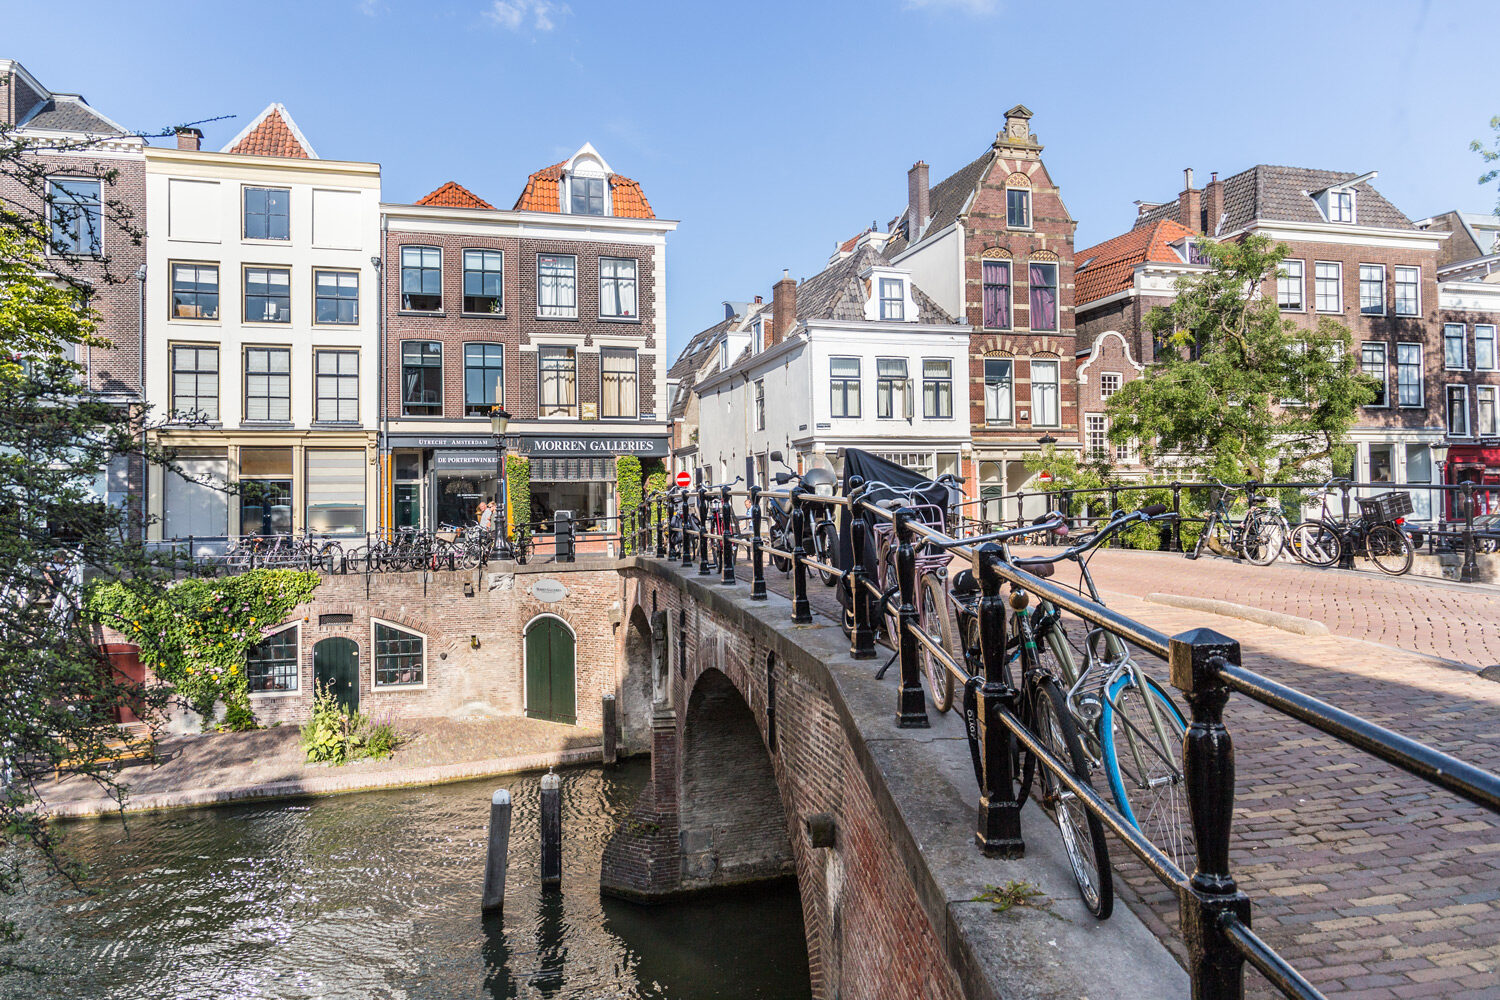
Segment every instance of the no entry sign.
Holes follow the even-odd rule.
[[[676,485],[680,487],[688,487],[691,483],[691,476],[688,471],[684,470],[678,472],[675,479]]]
[[[1038,475],[1038,480],[1043,483],[1049,483],[1053,481],[1053,476],[1049,471],[1043,470]]]

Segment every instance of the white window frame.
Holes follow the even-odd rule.
[[[1342,263],[1337,261],[1314,261],[1314,287],[1313,308],[1316,313],[1335,315],[1344,313],[1344,305],[1342,297]],[[1319,287],[1320,283],[1329,279],[1319,277],[1318,272],[1319,267],[1332,267],[1336,269],[1334,281],[1337,294],[1337,304],[1335,309],[1323,309],[1319,303],[1320,298]]]
[[[1396,401],[1398,409],[1422,409],[1425,405],[1425,357],[1422,344],[1418,342],[1396,342],[1396,363],[1395,368],[1397,376],[1396,389]],[[1414,348],[1418,359],[1417,368],[1417,387],[1419,395],[1419,402],[1410,405],[1401,401],[1401,350],[1402,346]]]
[[[1108,461],[1112,455],[1108,436],[1109,430],[1109,421],[1106,415],[1099,413],[1085,413],[1084,418],[1084,460],[1102,459]],[[1092,440],[1095,435],[1099,436],[1102,443],[1096,447]]]
[[[641,321],[639,269],[639,259],[609,255],[601,255],[599,259],[599,286],[598,305],[599,319],[610,322],[637,323]],[[606,280],[616,283],[615,298],[617,305],[620,298],[618,287],[621,283],[628,281],[632,289],[635,310],[633,314],[608,314],[603,311]],[[618,273],[607,280],[604,273],[604,263],[607,259],[616,265],[626,262],[630,262],[632,274],[628,279],[621,277]]]
[[[982,375],[984,388],[983,395],[985,410],[984,418],[986,426],[995,427],[1011,427],[1015,425],[1016,361],[1015,357],[1005,358],[993,358],[987,357],[983,359],[987,367],[989,361],[1006,362],[1011,366],[1007,382],[998,384],[1008,384],[1009,390],[1008,394],[1009,404],[1008,413],[1002,415],[998,414],[992,417],[989,411],[988,375]]]
[[[444,253],[442,247],[423,244],[405,244],[398,247],[397,288],[399,312],[423,315],[441,315],[445,312],[444,265]],[[417,251],[417,263],[411,267],[421,273],[430,270],[436,270],[439,280],[436,307],[429,309],[419,309],[408,305],[404,285],[404,272],[410,267],[404,263],[407,250]],[[435,251],[438,256],[435,268],[429,268],[423,260],[422,251]],[[425,295],[429,293],[419,292],[414,294]]]
[[[1058,428],[1062,426],[1061,411],[1061,358],[1032,357],[1028,362],[1029,400],[1030,405],[1031,427]],[[1047,422],[1040,420],[1037,389],[1039,385],[1051,386],[1054,404],[1056,410],[1055,419]],[[1036,367],[1039,363],[1045,365],[1052,365],[1056,376],[1053,380],[1039,382],[1036,377]]]
[[[1099,394],[1102,401],[1106,401],[1123,387],[1124,378],[1122,372],[1106,371],[1100,373]],[[1115,379],[1113,388],[1106,388],[1106,379]]]
[[[907,413],[910,406],[911,366],[908,357],[877,357],[875,360],[876,420],[898,420],[907,419]],[[903,374],[899,377],[882,375],[880,370],[881,362],[895,362],[900,364]],[[882,388],[889,388],[889,413],[881,414]],[[896,402],[899,393],[900,403],[899,409]]]
[[[1007,185],[1005,189],[1005,207],[1007,224],[1006,228],[1015,231],[1030,231],[1034,229],[1034,214],[1033,191],[1031,187],[1021,187]],[[1009,211],[1010,195],[1012,191],[1024,192],[1025,198],[1026,217],[1024,225],[1011,225]]]
[[[1474,408],[1475,424],[1474,431],[1476,437],[1483,438],[1495,437],[1500,434],[1500,386],[1490,385],[1475,386],[1475,404]],[[1479,416],[1481,412],[1480,403],[1484,397],[1488,397],[1490,404],[1490,424],[1487,428],[1480,425]]]
[[[302,650],[300,630],[301,622],[294,623],[273,629],[260,637],[257,644],[264,642],[287,631],[294,631],[298,633],[295,640],[297,650],[295,680],[294,686],[285,690],[249,690],[250,698],[260,699],[267,698],[298,697],[301,693]],[[245,666],[247,682],[249,678],[248,661]]]
[[[1327,192],[1328,218],[1330,222],[1353,224],[1357,218],[1356,195],[1354,189],[1336,189]],[[1348,200],[1348,207],[1347,216],[1338,208],[1346,196]]]
[[[1386,267],[1382,264],[1359,263],[1359,313],[1364,316],[1385,316],[1387,311],[1387,290]],[[1378,309],[1371,311],[1366,308],[1364,291],[1366,280],[1365,273],[1367,269],[1378,269],[1380,291]]]
[[[426,690],[430,682],[429,648],[432,640],[427,634],[406,624],[372,616],[370,620],[369,642],[370,682],[370,690],[397,692]],[[378,684],[376,680],[379,658],[376,631],[377,625],[382,625],[419,637],[423,640],[422,651],[422,682],[418,684]]]
[[[1468,326],[1464,323],[1447,322],[1443,324],[1442,334],[1443,344],[1444,371],[1469,371],[1468,354]],[[1455,366],[1449,362],[1448,349],[1449,329],[1456,329],[1462,332],[1459,341],[1462,352],[1459,364]]]
[[[1473,438],[1473,427],[1469,387],[1466,383],[1447,383],[1444,387],[1444,421],[1446,437],[1455,438]],[[1453,429],[1451,398],[1452,389],[1461,389],[1463,397],[1463,412],[1464,428],[1463,433],[1456,433]]]
[[[830,419],[862,419],[862,360],[859,356],[837,355],[829,357]],[[837,379],[841,383],[854,382],[854,412],[850,413],[848,405],[849,397],[847,386],[842,390],[842,398],[845,412],[841,413],[834,412],[832,387],[834,382],[832,367],[834,361],[854,361],[856,365],[856,373],[853,378],[841,376]]]
[[[954,364],[952,358],[921,358],[921,372],[922,412],[923,419],[936,420],[948,420],[953,418],[954,404]],[[930,383],[938,387],[934,395],[941,396],[941,385],[946,384],[948,389],[947,395],[948,411],[946,415],[928,412],[927,406],[928,398],[927,388]],[[929,362],[945,364],[947,368],[947,376],[928,377],[926,367]]]
[[[1360,346],[1359,371],[1364,374],[1371,375],[1365,368],[1364,350],[1368,347],[1379,347],[1381,354],[1381,366],[1383,374],[1383,391],[1384,403],[1365,403],[1366,409],[1381,408],[1390,408],[1392,395],[1390,387],[1390,376],[1391,370],[1389,345],[1383,341],[1363,341]]]
[[[1403,266],[1394,266],[1394,280],[1396,292],[1393,305],[1394,314],[1398,316],[1420,316],[1422,311],[1421,302],[1422,295],[1421,286],[1421,267]],[[1413,284],[1416,292],[1414,309],[1408,313],[1400,308],[1401,301],[1399,293],[1400,286],[1404,283],[1402,277],[1403,272],[1415,272],[1415,281],[1405,283]]]
[[[1473,328],[1474,348],[1473,371],[1493,371],[1500,370],[1500,332],[1495,324],[1480,324],[1476,323]],[[1481,329],[1489,332],[1486,338],[1490,347],[1491,365],[1481,367],[1479,346],[1481,339],[1480,333]]]
[[[762,431],[766,429],[765,396],[764,379],[754,381],[755,430]]]
[[[536,318],[552,320],[558,319],[569,320],[578,318],[578,254],[548,253],[538,252],[536,256]],[[573,261],[572,278],[572,306],[557,304],[545,307],[564,311],[549,313],[544,312],[544,305],[542,301],[542,289],[541,260],[543,256],[558,258],[568,258]]]
[[[883,321],[905,321],[905,282],[900,278],[877,277],[877,289],[879,301],[879,318]]]
[[[1279,310],[1287,312],[1305,312],[1307,307],[1305,259],[1292,258],[1283,260],[1277,274],[1277,302]],[[1284,292],[1292,288],[1295,281],[1297,300],[1295,306],[1283,303]],[[1298,273],[1295,278],[1285,272],[1290,264],[1296,264]]]

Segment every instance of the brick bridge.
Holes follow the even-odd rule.
[[[1029,856],[1019,861],[985,860],[973,844],[977,796],[964,733],[954,715],[936,719],[931,730],[896,729],[894,682],[873,677],[878,664],[852,660],[841,628],[823,617],[804,627],[790,624],[790,602],[777,595],[752,603],[746,585],[727,586],[654,558],[624,559],[625,675],[650,677],[652,778],[636,807],[606,848],[603,891],[644,902],[792,877],[799,885],[815,996],[897,998],[1115,996],[1187,996],[1187,978],[1159,940],[1124,906],[1100,924],[1079,904],[1055,828],[1035,808],[1023,811]],[[974,896],[1017,877],[1039,883],[1052,905],[997,913]]]

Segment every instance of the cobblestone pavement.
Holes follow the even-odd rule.
[[[1374,1000],[1415,997],[1500,998],[1500,824],[1488,813],[1236,695],[1224,713],[1236,745],[1237,791],[1232,864],[1252,902],[1255,929],[1328,995]],[[1315,637],[1121,596],[1110,605],[1169,634],[1200,626],[1212,627],[1242,642],[1245,666],[1493,771],[1500,770],[1500,684],[1427,656],[1371,645],[1342,634]],[[1472,612],[1495,598],[1345,574],[1312,577],[1325,591],[1308,596],[1308,575],[1293,569],[1258,570],[1225,562],[1198,566],[1177,558],[1125,552],[1100,555],[1100,585],[1112,590],[1169,591],[1263,605],[1336,624],[1318,609],[1379,600],[1390,603],[1426,601]],[[1176,900],[1118,844],[1113,852],[1125,901],[1181,956]],[[1381,642],[1442,648],[1420,623],[1441,614],[1424,605],[1394,611],[1368,607],[1352,622],[1406,616],[1398,626],[1373,631]],[[814,583],[809,594],[818,613],[837,614],[831,592]],[[1490,648],[1476,630],[1442,632],[1469,643],[1467,650]],[[1252,971],[1246,971],[1251,997],[1279,996]],[[787,593],[787,581],[771,573],[771,588]],[[1496,630],[1492,604],[1482,621]]]
[[[1411,577],[1395,577],[1347,571],[1320,570],[1293,564],[1258,567],[1208,555],[1193,562],[1178,554],[1129,550],[1100,550],[1089,567],[1100,589],[1141,596],[1153,592],[1223,600],[1322,621],[1334,634],[1373,641],[1480,666],[1500,663],[1500,588],[1483,585],[1462,585]],[[1073,584],[1077,576],[1059,568],[1059,580]]]
[[[398,720],[397,727],[410,737],[390,759],[354,761],[339,767],[306,763],[298,726],[280,726],[250,732],[168,737],[159,744],[162,761],[154,765],[135,765],[120,772],[120,780],[128,786],[127,806],[149,802],[156,804],[195,803],[239,796],[250,790],[276,786],[313,791],[337,791],[401,782],[404,774],[417,784],[472,773],[491,773],[504,759],[527,758],[594,747],[596,756],[601,734],[594,730],[517,717],[469,719],[419,718]],[[38,791],[48,808],[66,814],[110,810],[94,782],[73,774],[40,785]]]

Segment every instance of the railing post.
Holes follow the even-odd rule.
[[[655,499],[655,553],[658,558],[664,558],[666,554],[663,521],[663,497],[659,492]]]
[[[1184,736],[1183,769],[1197,855],[1197,866],[1181,899],[1181,927],[1188,954],[1187,966],[1194,1000],[1240,1000],[1243,996],[1243,959],[1223,931],[1223,921],[1230,916],[1250,927],[1250,900],[1237,886],[1229,870],[1229,849],[1234,796],[1234,762],[1232,741],[1221,716],[1230,691],[1218,674],[1221,664],[1240,664],[1240,645],[1233,640],[1210,629],[1195,629],[1170,638],[1169,660],[1172,684],[1183,691],[1191,708],[1191,722]]]
[[[985,681],[978,691],[977,733],[983,777],[981,785],[975,842],[986,856],[1016,858],[1024,855],[1025,847],[1020,828],[1020,802],[1016,799],[1010,733],[1000,720],[1001,706],[1014,713],[1016,709],[1016,692],[1007,681],[1005,665],[1006,602],[1000,593],[1001,579],[995,567],[1001,557],[1001,548],[994,543],[986,543],[976,554],[982,595],[979,604],[980,642]]]
[[[897,723],[899,728],[927,728],[930,724],[926,711],[925,698],[920,679],[918,643],[914,630],[919,626],[916,605],[916,560],[910,520],[917,515],[910,507],[904,507],[895,512],[895,530],[898,541],[896,564],[901,602],[898,614],[899,655],[901,672],[901,685],[898,704]]]
[[[722,537],[720,542],[721,584],[736,584],[735,568],[736,550],[735,539],[735,518],[733,509],[730,485],[726,484],[721,487],[721,519],[723,526]]]
[[[1173,481],[1172,486],[1172,507],[1174,516],[1172,531],[1172,547],[1171,551],[1182,552],[1181,527],[1181,485],[1180,481]]]
[[[1338,565],[1339,569],[1354,569],[1354,558],[1353,545],[1347,544],[1342,546]],[[1351,485],[1346,482],[1340,485],[1341,493],[1342,521],[1347,523],[1350,516],[1350,495]]]
[[[855,659],[872,659],[876,657],[875,636],[871,621],[871,610],[867,588],[867,573],[864,562],[868,525],[864,514],[857,501],[851,503],[849,510],[852,556],[849,579],[850,612],[852,621],[851,630],[851,656]]]
[[[693,551],[696,540],[696,535],[693,536],[693,541],[689,540],[689,529],[690,503],[688,490],[684,488],[681,497],[680,529],[681,533],[681,567],[690,568],[693,562]]]
[[[1474,582],[1478,575],[1474,530],[1474,483],[1464,483],[1462,487],[1465,526],[1464,535],[1464,557],[1459,576],[1460,582]]]
[[[710,557],[710,544],[707,517],[707,487],[700,484],[697,491],[698,534],[699,542],[699,560],[698,575],[703,576],[711,575],[713,569]]]
[[[1118,499],[1118,488],[1113,485],[1109,487],[1110,515],[1115,511],[1120,509]],[[1108,540],[1107,545],[1111,548],[1117,547],[1118,533]]]
[[[752,576],[750,596],[752,600],[767,600],[767,590],[764,575],[764,553],[762,547],[762,516],[760,498],[761,486],[751,484],[749,489],[751,508],[751,560]]]
[[[1025,491],[1018,491],[1015,496],[1017,503],[1017,518],[1015,527],[1022,527],[1025,523],[1024,504],[1026,496]]]
[[[806,567],[804,562],[805,552],[803,545],[806,512],[803,507],[802,495],[803,489],[799,483],[790,490],[791,514],[793,602],[792,622],[796,624],[811,624],[812,618],[807,593]]]

